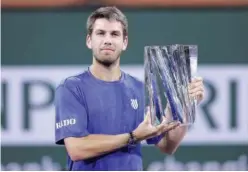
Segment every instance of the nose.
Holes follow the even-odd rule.
[[[112,45],[112,40],[110,35],[108,34],[107,33],[104,39],[104,45],[109,45],[107,46]]]
[[[105,45],[109,46],[113,44],[112,43],[108,41],[105,41],[104,44]]]

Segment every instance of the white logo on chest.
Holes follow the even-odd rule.
[[[131,105],[133,109],[137,109],[138,107],[138,103],[137,99],[131,99]]]

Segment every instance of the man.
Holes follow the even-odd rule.
[[[174,152],[183,138],[187,130],[186,126],[180,126],[178,122],[168,123],[168,119],[164,119],[162,123],[156,127],[151,125],[149,114],[144,118],[144,87],[142,83],[133,77],[120,70],[120,56],[122,51],[126,50],[128,42],[127,19],[121,11],[114,7],[104,7],[97,10],[90,15],[87,22],[87,33],[86,43],[87,47],[92,50],[93,56],[93,62],[87,71],[75,76],[67,78],[64,82],[60,84],[56,90],[55,102],[56,110],[56,143],[65,145],[68,155],[67,170],[112,170],[116,171],[123,170],[142,170],[141,141],[146,140],[148,144],[154,144],[162,151],[170,154]],[[200,102],[203,97],[203,85],[201,79],[197,79],[192,82],[190,91],[190,96],[196,96]],[[170,116],[171,111],[167,107],[166,116]],[[132,101],[136,106],[130,105]]]

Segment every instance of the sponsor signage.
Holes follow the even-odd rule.
[[[51,66],[47,67],[15,66],[12,67],[2,66],[1,91],[1,123],[2,145],[54,145],[54,131],[56,127],[62,127],[62,125],[72,125],[76,122],[73,119],[55,124],[55,113],[53,103],[54,94],[56,86],[64,79],[69,76],[75,75],[88,68],[85,66]],[[205,99],[198,107],[196,122],[183,141],[183,145],[202,144],[248,144],[248,108],[247,104],[248,100],[248,66],[244,65],[203,65],[199,67],[199,75],[204,78],[205,84],[206,95]],[[142,80],[144,73],[142,65],[127,65],[121,67],[124,71]]]

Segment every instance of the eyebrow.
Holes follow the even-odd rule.
[[[113,30],[115,31],[112,31],[112,33],[121,34],[121,32],[117,30]]]
[[[96,32],[106,32],[106,31],[101,29],[97,29]]]
[[[118,30],[112,30],[111,33],[116,33],[120,34],[121,32]],[[98,29],[96,29],[96,32],[106,32],[106,30]]]

